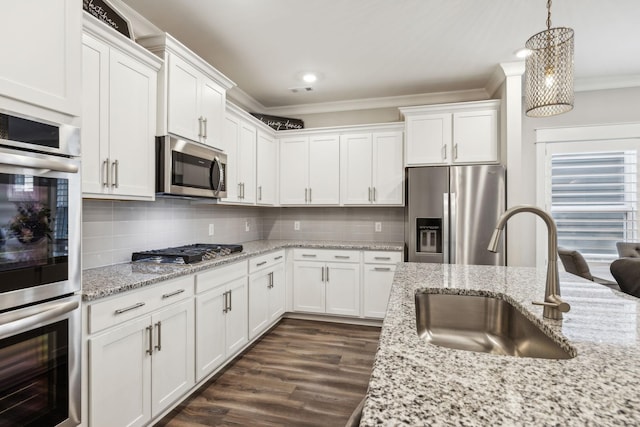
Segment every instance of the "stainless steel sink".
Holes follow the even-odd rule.
[[[520,357],[530,357],[552,359],[567,359],[575,357],[575,352],[563,349],[560,344],[546,334],[536,325],[511,304],[499,298],[449,294],[436,294],[425,292],[419,292],[415,294],[417,331],[419,336],[431,344],[456,349]]]

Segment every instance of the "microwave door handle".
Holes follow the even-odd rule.
[[[214,175],[215,166],[218,160],[219,159],[215,158],[214,159],[211,164],[209,174],[209,181],[210,187],[213,191],[215,196],[217,196],[219,192],[219,187],[216,187],[214,183],[214,179],[213,175]]]

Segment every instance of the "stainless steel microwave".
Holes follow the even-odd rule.
[[[226,188],[227,158],[226,154],[210,146],[170,136],[156,137],[156,192],[160,194],[186,197],[223,198],[227,196]]]

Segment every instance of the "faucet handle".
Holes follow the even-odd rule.
[[[561,300],[558,296],[554,295],[550,295],[549,298],[552,301],[538,302],[532,302],[533,305],[537,305],[555,308],[561,312],[566,312],[570,311],[570,305],[567,303]]]

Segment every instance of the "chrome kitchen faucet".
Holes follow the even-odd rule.
[[[571,309],[569,304],[561,300],[557,262],[558,255],[557,248],[557,228],[553,219],[548,213],[538,207],[526,205],[519,205],[511,208],[504,212],[499,219],[488,246],[488,250],[492,252],[497,252],[499,240],[502,231],[507,222],[512,216],[521,212],[531,212],[542,218],[547,227],[548,249],[548,260],[545,293],[544,302],[533,302],[534,305],[544,305],[543,316],[548,319],[561,320],[563,312],[567,312]]]

